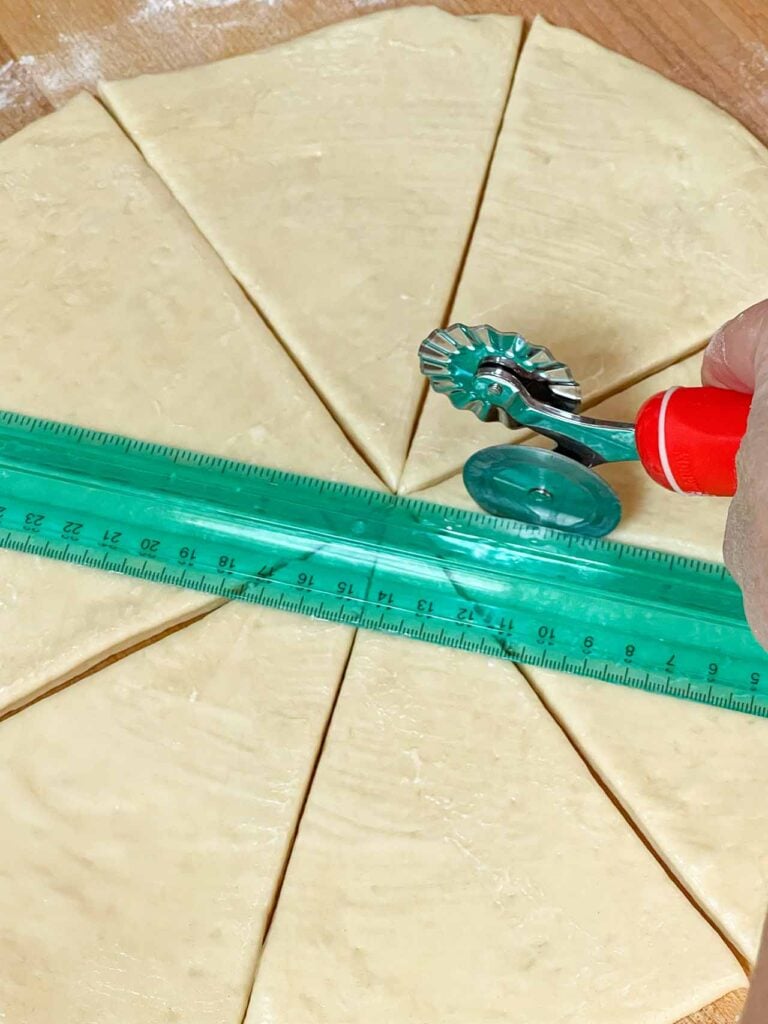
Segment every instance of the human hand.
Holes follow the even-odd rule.
[[[754,634],[764,646],[768,646],[768,299],[742,313],[715,333],[705,354],[702,372],[702,383],[754,394],[748,428],[737,459],[738,489],[729,511],[724,548],[726,564],[742,589],[747,617]],[[740,1024],[765,1024],[768,1019],[768,924],[767,920],[746,1006]]]
[[[701,381],[706,384],[754,394],[748,428],[737,459],[738,488],[729,510],[724,547],[726,565],[742,589],[747,619],[758,641],[768,649],[768,299],[751,307],[719,329],[713,336],[704,357]]]

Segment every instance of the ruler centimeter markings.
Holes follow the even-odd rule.
[[[21,415],[0,412],[0,547],[329,620],[598,679],[768,717],[768,656],[753,638],[745,622],[739,590],[722,566],[612,542],[555,533],[471,512]]]

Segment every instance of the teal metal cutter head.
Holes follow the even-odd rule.
[[[435,391],[446,395],[457,409],[472,411],[482,421],[498,421],[511,428],[527,428],[555,441],[554,451],[508,443],[480,450],[465,463],[463,477],[467,490],[480,507],[491,513],[533,524],[597,537],[612,531],[621,517],[621,504],[613,489],[592,470],[602,463],[638,460],[634,424],[601,420],[579,415],[582,394],[568,367],[543,347],[530,344],[520,334],[501,332],[487,325],[471,326],[456,324],[433,332],[420,344],[419,355],[421,370]]]

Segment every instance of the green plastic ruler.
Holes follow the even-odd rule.
[[[768,657],[746,627],[739,589],[721,566],[614,543],[543,531],[501,519],[19,415],[0,412],[0,546],[358,626],[678,696],[768,717]]]

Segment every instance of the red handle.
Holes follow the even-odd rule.
[[[655,395],[642,406],[636,419],[636,442],[641,461],[648,474],[662,486],[684,493],[730,496],[737,490],[736,455],[746,430],[752,395],[716,388],[673,388],[666,392]]]

